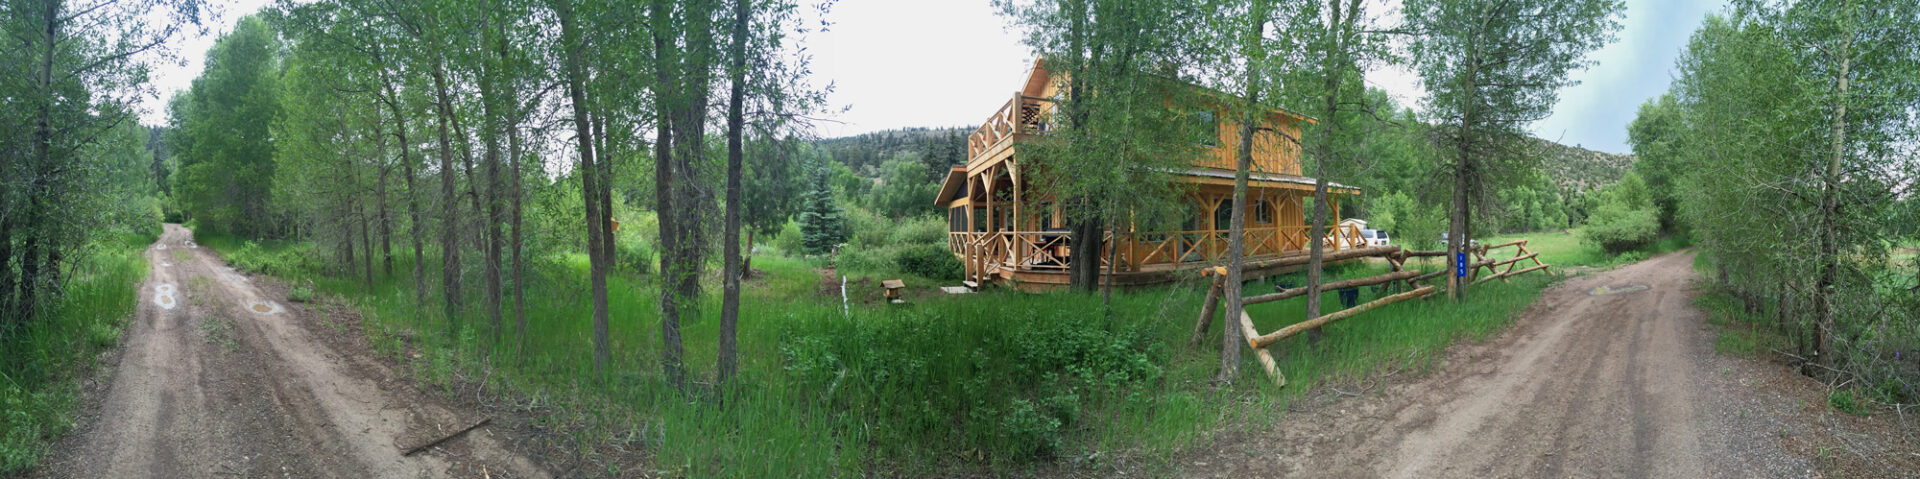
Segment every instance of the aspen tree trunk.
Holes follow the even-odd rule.
[[[383,121],[378,117],[378,113],[376,108],[374,125],[375,135],[377,139],[377,156],[379,160],[377,182],[375,188],[383,257],[383,269],[385,276],[389,277],[393,276],[393,254],[391,237],[392,231],[388,189],[389,179],[392,169],[387,163],[386,137],[383,128]]]
[[[383,99],[395,119],[395,137],[400,148],[400,159],[403,169],[410,220],[409,228],[413,257],[412,275],[416,305],[424,305],[427,286],[425,282],[424,225],[418,198],[416,184],[416,173],[411,153],[411,144],[408,138],[408,126],[405,114],[399,105],[399,99],[390,79],[383,74],[383,89],[385,94]],[[379,63],[379,51],[375,50],[375,62]]]
[[[499,106],[498,78],[503,65],[483,65],[481,84],[483,119],[481,135],[485,143],[484,172],[486,179],[486,208],[483,213],[486,219],[485,235],[487,239],[485,265],[486,287],[486,305],[493,336],[496,342],[503,336],[502,285],[502,273],[501,262],[502,245],[500,227],[505,213],[501,201],[500,161],[501,153],[500,135],[502,110]],[[490,28],[487,36],[497,39],[504,35]],[[491,11],[487,20],[493,24]]]
[[[555,0],[554,5],[561,25],[564,45],[567,88],[572,107],[579,163],[576,170],[582,181],[582,195],[587,231],[593,308],[593,324],[594,360],[596,376],[605,379],[610,360],[606,279],[606,267],[602,242],[604,238],[600,230],[604,224],[605,213],[601,211],[597,193],[600,181],[594,149],[596,143],[590,118],[590,106],[586,103],[584,71],[581,59],[583,44],[576,24],[570,0]]]
[[[461,293],[458,208],[454,156],[451,140],[450,124],[453,113],[447,87],[443,64],[436,62],[432,71],[436,92],[438,124],[438,142],[440,153],[440,163],[442,228],[441,241],[443,262],[442,275],[444,294],[444,311],[449,323],[449,330],[454,338],[458,336],[461,321],[458,316]]]
[[[1824,185],[1821,204],[1820,271],[1814,293],[1817,323],[1813,332],[1814,362],[1824,365],[1833,365],[1831,345],[1835,319],[1832,302],[1833,289],[1837,283],[1840,266],[1838,236],[1839,201],[1838,196],[1842,161],[1845,153],[1846,128],[1851,60],[1850,50],[1852,39],[1842,40],[1838,48],[1839,68],[1836,78],[1837,87],[1833,107],[1834,112],[1831,127],[1831,152],[1823,177]]]
[[[676,182],[673,153],[675,149],[673,106],[676,102],[677,89],[674,84],[674,53],[678,52],[670,33],[673,24],[668,18],[674,5],[667,0],[652,0],[648,9],[655,67],[654,88],[656,124],[655,153],[655,193],[661,251],[659,263],[662,284],[660,288],[662,317],[660,324],[663,344],[661,355],[662,370],[671,384],[683,385],[684,375],[679,320],[678,296],[667,275],[676,270],[674,265],[680,246],[681,213],[672,193]]]
[[[718,345],[717,383],[726,384],[737,370],[737,347],[736,343],[742,263],[740,242],[742,189],[741,180],[743,157],[743,103],[745,93],[746,45],[751,8],[748,0],[734,0],[734,18],[729,72],[731,87],[728,109],[727,130],[727,145],[728,149],[723,241],[723,300]]]
[[[1328,0],[1330,20],[1328,31],[1334,36],[1323,58],[1325,120],[1319,141],[1320,153],[1315,160],[1318,165],[1314,190],[1314,209],[1309,229],[1309,255],[1306,284],[1306,319],[1310,320],[1321,317],[1321,288],[1328,217],[1328,165],[1338,161],[1333,157],[1335,139],[1339,133],[1340,123],[1337,119],[1341,86],[1345,71],[1344,66],[1349,30],[1354,19],[1349,16],[1343,21],[1343,14],[1356,12],[1342,12],[1341,0]],[[1308,331],[1309,342],[1318,342],[1323,332],[1315,328]],[[1352,7],[1357,9],[1358,4],[1356,0]]]
[[[1262,0],[1256,0],[1253,9],[1254,26],[1247,40],[1249,50],[1246,83],[1247,112],[1241,115],[1231,215],[1228,251],[1229,262],[1224,292],[1226,304],[1221,367],[1216,381],[1230,383],[1237,377],[1240,353],[1245,344],[1241,328],[1235,327],[1244,310],[1242,289],[1245,245],[1244,238],[1247,189],[1252,161],[1253,139],[1258,120],[1260,84],[1258,66],[1265,61],[1264,36],[1269,4]]]

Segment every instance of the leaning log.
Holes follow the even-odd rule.
[[[1538,270],[1546,269],[1550,267],[1550,265],[1542,264],[1536,266],[1510,272],[1493,275],[1476,280],[1475,284],[1488,281],[1495,279],[1515,276],[1526,273]]]
[[[1411,278],[1420,275],[1420,270],[1407,270],[1380,275],[1321,284],[1320,291],[1328,291],[1373,285]],[[1243,298],[1243,304],[1251,305],[1281,300],[1306,295],[1307,287],[1289,289],[1284,291]]]
[[[1510,246],[1519,245],[1523,245],[1529,241],[1526,239],[1522,239],[1485,247],[1482,250],[1488,250],[1497,249]]]
[[[1256,337],[1248,337],[1248,344],[1257,350],[1280,340],[1340,319],[1345,319],[1366,311],[1389,304],[1415,298],[1434,291],[1434,286],[1424,286],[1419,289],[1382,298],[1351,308],[1329,314],[1310,320],[1288,326],[1272,333]]]
[[[1402,257],[1444,257],[1447,255],[1447,251],[1443,250],[1433,250],[1429,251],[1417,250],[1404,250],[1397,254]]]
[[[1507,259],[1497,261],[1490,266],[1497,267],[1537,257],[1538,253],[1525,254],[1527,255],[1518,256]]]
[[[1269,351],[1262,347],[1254,346],[1253,349],[1265,372],[1274,383],[1276,387],[1283,387],[1286,383],[1286,377],[1278,370],[1277,363]],[[1257,337],[1258,332],[1255,328],[1249,315],[1243,310],[1240,316],[1240,326],[1243,331],[1243,336],[1249,338]]]
[[[1213,277],[1194,330],[1189,342],[1191,346],[1196,347],[1201,345],[1206,335],[1217,306],[1219,304],[1224,287],[1224,275],[1209,275]]]

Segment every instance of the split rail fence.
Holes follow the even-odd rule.
[[[1322,255],[1324,263],[1371,257],[1385,258],[1391,271],[1380,275],[1324,283],[1319,285],[1319,291],[1337,291],[1379,285],[1383,292],[1405,290],[1262,334],[1257,330],[1250,315],[1242,310],[1237,325],[1227,324],[1222,327],[1238,327],[1266,373],[1277,387],[1286,385],[1286,379],[1267,347],[1279,341],[1342,319],[1346,319],[1379,307],[1412,299],[1424,299],[1438,292],[1438,287],[1420,283],[1445,276],[1449,269],[1425,273],[1404,268],[1407,259],[1415,257],[1446,257],[1447,251],[1426,251],[1404,250],[1397,246],[1380,246],[1328,252]],[[1470,248],[1474,261],[1468,265],[1469,275],[1465,280],[1476,284],[1497,279],[1503,280],[1529,272],[1547,270],[1550,266],[1538,259],[1538,252],[1528,251],[1525,239],[1490,246]],[[1194,347],[1203,342],[1225,290],[1226,266],[1202,269],[1201,274],[1211,278],[1211,284],[1190,342]],[[1306,296],[1309,287],[1280,289],[1276,292],[1242,298],[1243,305],[1252,305]],[[1279,266],[1304,265],[1310,261],[1305,255],[1280,259]],[[1515,252],[1511,257],[1494,258],[1494,251],[1513,247]],[[1529,260],[1535,265],[1516,270],[1520,262]],[[1480,274],[1483,269],[1488,273],[1484,278]]]

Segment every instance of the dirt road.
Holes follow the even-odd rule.
[[[1273,431],[1223,439],[1224,444],[1182,466],[1188,475],[1206,477],[1805,477],[1810,471],[1803,459],[1779,449],[1776,436],[1785,432],[1766,414],[1745,403],[1739,374],[1712,350],[1711,335],[1691,301],[1692,253],[1673,253],[1614,270],[1571,279],[1549,290],[1509,332],[1487,343],[1456,348],[1434,374],[1423,378],[1357,385],[1358,396],[1306,405],[1280,420]]]
[[[122,352],[98,377],[111,381],[97,386],[81,423],[29,477],[336,477],[355,478],[476,477],[547,477],[546,472],[522,456],[510,452],[486,427],[412,456],[402,456],[401,448],[438,438],[482,419],[478,413],[450,406],[416,390],[362,350],[343,350],[318,339],[329,328],[278,297],[268,297],[246,276],[235,272],[208,250],[193,244],[189,230],[170,223],[159,241],[145,253],[154,270],[141,289],[142,302],[123,339]]]

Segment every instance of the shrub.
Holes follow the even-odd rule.
[[[640,241],[636,238],[615,243],[615,259],[616,271],[623,272],[631,272],[644,275],[652,271],[657,263],[657,258],[651,244],[644,241]]]
[[[313,301],[315,293],[311,286],[302,285],[292,287],[289,291],[288,296],[288,300],[292,302],[303,303],[308,303]]]
[[[773,245],[783,252],[791,256],[800,256],[805,254],[804,247],[804,239],[797,222],[788,221],[781,229],[774,239]]]
[[[947,240],[947,225],[942,217],[934,216],[919,216],[899,223],[893,230],[890,240],[891,244],[912,245],[945,245]]]
[[[1609,253],[1617,253],[1637,249],[1650,244],[1658,238],[1659,226],[1656,210],[1649,208],[1630,209],[1626,205],[1618,203],[1608,203],[1602,205],[1588,220],[1586,227],[1579,233],[1583,242],[1597,247]]]
[[[958,280],[963,274],[963,266],[946,247],[940,245],[918,244],[900,249],[894,256],[894,264],[902,272],[937,280]]]

